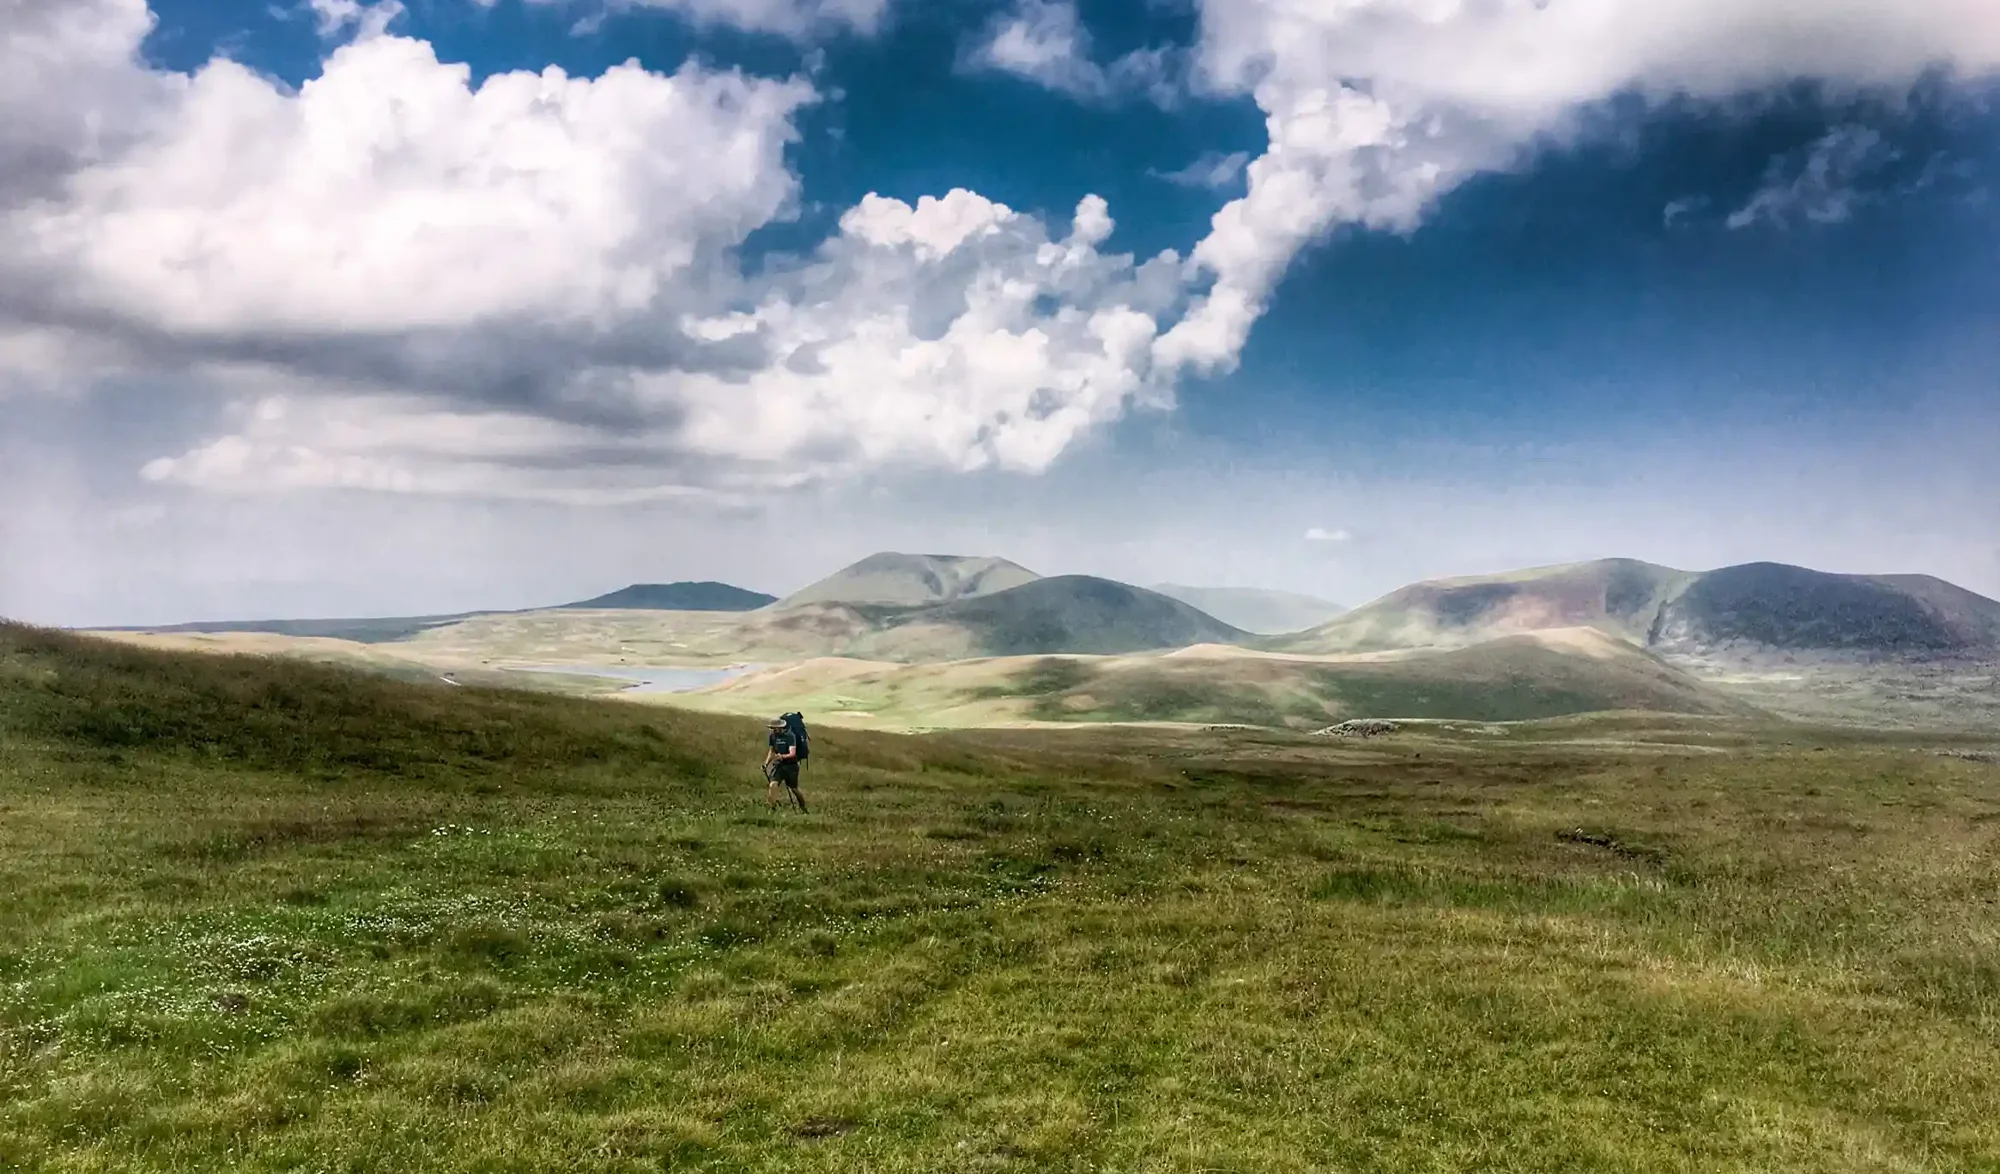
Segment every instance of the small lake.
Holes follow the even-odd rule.
[[[509,671],[596,677],[630,682],[626,690],[641,693],[673,693],[690,691],[718,684],[755,671],[762,666],[739,665],[722,668],[701,668],[648,666],[566,664],[510,666]]]

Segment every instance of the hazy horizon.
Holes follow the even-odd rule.
[[[1354,607],[1413,580],[1617,556],[1695,570],[1766,560],[1841,572],[1929,574],[2000,597],[2000,199],[2000,9],[1963,0],[1851,3],[1835,22],[1774,2],[1622,5],[1624,21],[1583,22],[1542,6],[1380,4],[1358,25],[1349,5],[1256,1],[532,0],[421,3],[81,0],[9,17],[0,56],[0,616],[69,626],[436,613],[558,604],[637,582],[714,579],[780,596],[875,550],[1001,555],[1041,573],[1301,592]]]

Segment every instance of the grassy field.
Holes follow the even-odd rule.
[[[1797,663],[1806,658],[1768,658],[1778,663],[1748,664],[1719,657],[1708,660],[1676,658],[1698,676],[1768,712],[1799,721],[1859,723],[1907,728],[2000,731],[2000,659],[1913,663]]]
[[[756,715],[797,708],[828,722],[867,728],[916,731],[1027,723],[1135,723],[1238,724],[1310,731],[1347,718],[1372,717],[1512,722],[1591,712],[1636,709],[1683,713],[1748,714],[1753,708],[1641,652],[1593,632],[1557,632],[1493,642],[1477,648],[1417,654],[1314,658],[1266,655],[1220,646],[1202,646],[1164,655],[1008,657],[912,665],[831,658],[765,670],[688,694],[656,694],[634,699],[706,711]]]
[[[1926,751],[1966,743],[1630,714],[1334,745],[1279,733],[1180,735],[1110,727],[906,737],[828,728],[806,773],[814,814],[764,812],[755,722],[665,709],[388,680],[307,664],[192,656],[0,627],[0,1168],[35,1170],[1648,1171],[1996,1171],[2000,1154],[2000,765]]]

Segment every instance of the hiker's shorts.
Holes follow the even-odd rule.
[[[797,760],[776,762],[773,766],[773,779],[793,789],[797,789],[800,781],[800,768]]]

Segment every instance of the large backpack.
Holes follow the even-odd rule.
[[[801,712],[789,712],[781,717],[795,740],[797,748],[797,759],[802,762],[809,757],[809,736]]]

